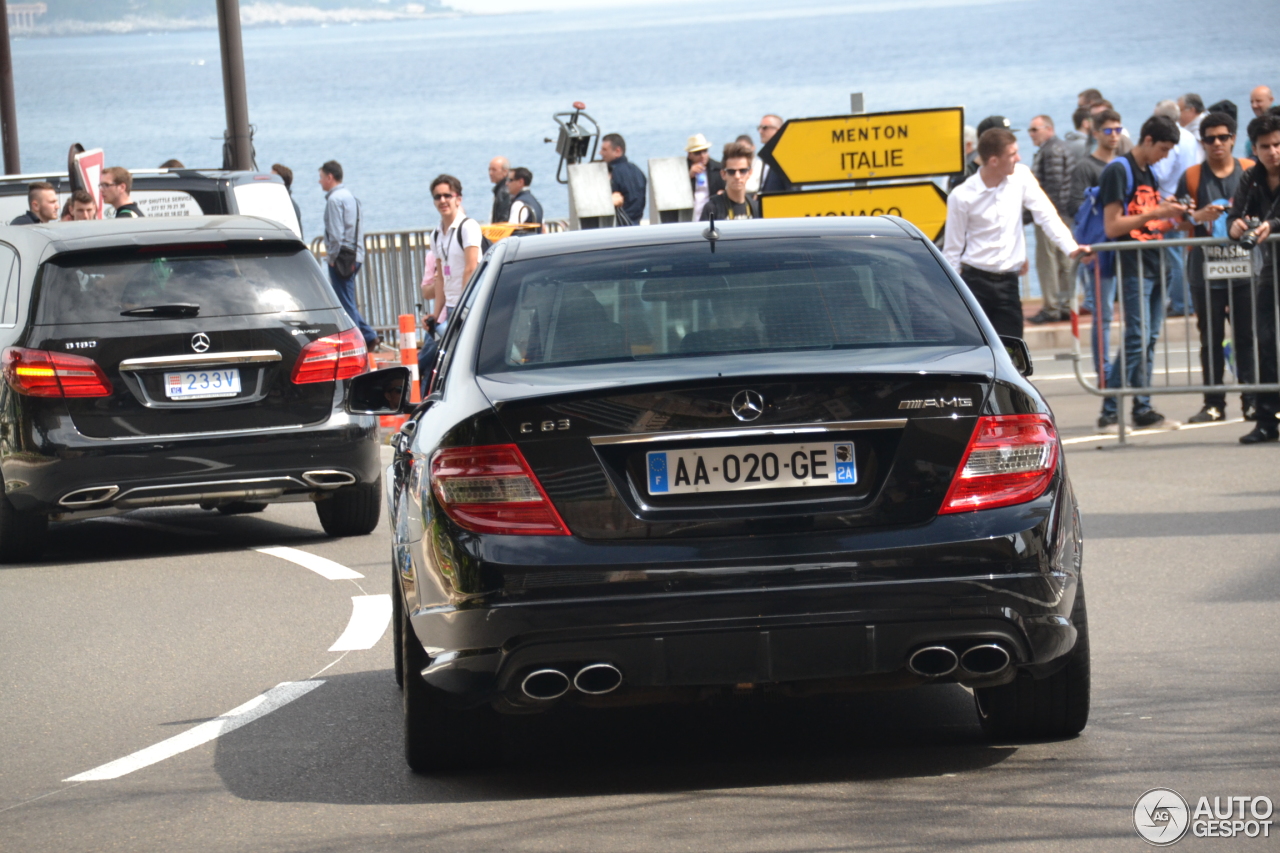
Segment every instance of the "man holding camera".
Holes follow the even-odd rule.
[[[1267,113],[1252,120],[1247,131],[1258,162],[1242,176],[1229,213],[1229,236],[1247,249],[1260,245],[1261,263],[1255,277],[1260,384],[1277,383],[1277,352],[1275,318],[1276,282],[1276,243],[1262,245],[1273,234],[1280,233],[1280,115]],[[1254,430],[1239,439],[1245,444],[1276,441],[1280,436],[1277,414],[1280,409],[1280,394],[1272,392],[1258,395],[1257,423]]]

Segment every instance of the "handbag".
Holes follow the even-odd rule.
[[[342,245],[334,259],[333,267],[340,277],[344,279],[352,278],[355,274],[357,265],[357,252],[354,245],[350,246]],[[357,220],[355,232],[357,241],[361,232],[359,226],[360,220],[360,207],[357,201]]]

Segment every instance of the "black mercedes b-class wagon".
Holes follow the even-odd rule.
[[[255,511],[274,501],[314,501],[322,525],[332,535],[366,534],[376,527],[382,505],[376,417],[348,414],[343,405],[349,379],[368,370],[365,342],[340,306],[316,259],[290,229],[253,217],[140,219],[0,227],[0,473],[0,560],[13,561],[37,555],[50,522],[150,507],[195,504],[227,513]]]
[[[881,218],[730,222],[600,230],[505,241],[492,248],[471,282],[441,348],[429,395],[400,433],[388,491],[392,523],[397,675],[403,685],[406,759],[418,771],[459,765],[483,751],[495,713],[529,713],[569,702],[591,705],[695,700],[724,691],[799,695],[952,681],[973,688],[981,724],[992,737],[1060,737],[1082,730],[1089,708],[1089,660],[1078,514],[1051,411],[1027,379],[1031,361],[1021,340],[1000,340],[961,281],[921,232],[901,219]],[[388,412],[408,373],[394,368],[354,380],[353,409]]]

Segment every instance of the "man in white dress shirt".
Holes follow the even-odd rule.
[[[1024,322],[1017,276],[1027,259],[1022,217],[1024,207],[1049,240],[1061,251],[1073,258],[1088,253],[1090,247],[1078,245],[1029,168],[1020,163],[1016,138],[1009,130],[998,127],[983,131],[978,141],[979,170],[954,190],[948,198],[944,257],[966,282],[999,335],[1022,337]]]

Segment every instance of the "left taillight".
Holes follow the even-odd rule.
[[[433,455],[431,463],[432,489],[446,514],[462,527],[473,532],[515,535],[571,535],[517,446],[512,444],[440,449]]]
[[[1045,492],[1056,468],[1059,444],[1055,426],[1049,415],[1034,414],[987,416],[980,417],[956,475],[943,502],[940,515],[1014,505],[1035,499]]]
[[[54,398],[87,398],[109,396],[113,391],[113,386],[99,365],[90,358],[62,353],[17,347],[9,347],[4,350],[2,356],[4,379],[14,391],[27,396]]]
[[[358,329],[353,328],[344,332],[319,338],[307,344],[300,353],[292,371],[291,380],[294,384],[303,384],[335,381],[352,377],[366,372],[368,368],[367,347]]]

